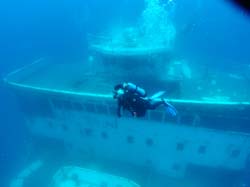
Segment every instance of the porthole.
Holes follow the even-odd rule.
[[[154,142],[152,138],[147,138],[146,141],[146,145],[149,147],[153,146]]]
[[[62,126],[63,131],[68,131],[68,126],[65,124],[60,125]]]
[[[108,134],[106,132],[102,132],[101,135],[101,136],[103,139],[107,139],[108,138]]]
[[[231,157],[234,158],[238,158],[240,154],[240,150],[236,149],[231,152]]]
[[[85,127],[84,132],[86,136],[91,136],[93,134],[93,130],[90,128],[86,128]]]
[[[198,149],[198,153],[201,154],[205,154],[207,149],[208,148],[204,145],[201,145]]]
[[[177,143],[176,148],[177,151],[183,151],[184,149],[184,143]]]
[[[173,163],[172,169],[176,171],[179,171],[180,169],[180,165],[175,163],[174,165]]]
[[[132,136],[127,136],[127,143],[131,144],[134,143],[134,137]]]
[[[82,137],[89,136],[91,136],[93,134],[93,130],[89,128],[84,128],[80,130],[80,133]]]

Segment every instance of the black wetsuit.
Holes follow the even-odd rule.
[[[149,98],[146,97],[146,93],[143,89],[138,87],[135,85],[134,84],[135,89],[128,89],[123,87],[122,84],[118,84],[120,85],[116,85],[114,89],[117,91],[118,89],[122,89],[124,90],[124,94],[120,97],[116,99],[118,99],[118,103],[117,114],[120,118],[121,116],[121,107],[123,110],[127,110],[133,115],[131,116],[140,117],[145,116],[147,110],[153,110],[165,103],[161,100],[153,100]],[[137,91],[138,88],[144,92],[142,95],[139,91]]]
[[[122,96],[117,99],[119,101],[117,101],[118,103],[117,114],[120,118],[121,114],[121,107],[123,110],[127,110],[130,111],[132,115],[134,115],[135,109],[133,108],[134,104],[133,101],[134,103],[133,99],[134,101],[133,97],[134,98],[133,94],[129,92],[125,92]]]
[[[121,114],[121,108],[124,110],[128,110],[132,115],[138,117],[145,116],[148,104],[148,100],[144,99],[138,95],[134,93],[129,92],[125,92],[123,96],[119,98],[118,99],[118,105],[117,114],[120,118]]]

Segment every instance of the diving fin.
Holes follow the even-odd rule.
[[[166,106],[166,111],[172,116],[176,116],[177,114],[177,112],[175,108],[170,106]]]
[[[173,116],[176,116],[178,113],[175,107],[168,102],[167,103],[166,99],[164,99],[165,107],[165,108],[167,112],[168,113]]]

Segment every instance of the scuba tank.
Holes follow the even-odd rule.
[[[145,90],[143,88],[139,87],[136,85],[132,83],[123,83],[123,88],[126,90],[133,92],[137,94],[141,97],[146,97],[146,95],[147,95]]]

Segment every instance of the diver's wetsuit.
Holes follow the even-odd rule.
[[[117,114],[120,118],[121,114],[121,107],[124,111],[124,109],[130,111],[133,116],[134,116],[140,113],[142,116],[144,113],[144,116],[146,111],[145,107],[144,100],[143,100],[139,98],[146,97],[146,93],[145,90],[139,87],[132,83],[121,83],[123,84],[119,84],[114,87],[115,93],[120,89],[124,91],[124,94],[119,97],[117,97],[118,103]]]
[[[133,101],[132,96],[130,93],[125,93],[124,95],[118,98],[117,99],[118,104],[117,113],[118,117],[121,117],[121,107],[123,110],[127,110],[131,112],[133,116],[133,111],[134,111],[131,104],[132,104]]]
[[[164,105],[165,107],[165,102],[163,100],[159,99],[160,100],[155,100],[148,98],[143,98],[141,97],[137,99],[138,100],[133,103],[134,104],[133,108],[135,109],[135,115],[138,117],[145,116],[147,110],[153,110],[160,106],[160,105]]]
[[[120,89],[124,90],[124,94],[120,97],[116,99],[118,99],[118,103],[117,114],[120,118],[121,114],[121,108],[122,108],[131,112],[132,116],[140,117],[145,116],[147,110],[153,110],[157,108],[157,107],[161,105],[165,105],[164,101],[160,99],[156,100],[151,99],[146,97],[147,94],[146,94],[145,90],[137,86],[132,83],[122,83],[124,84],[120,84],[116,85],[114,89],[116,90]]]

